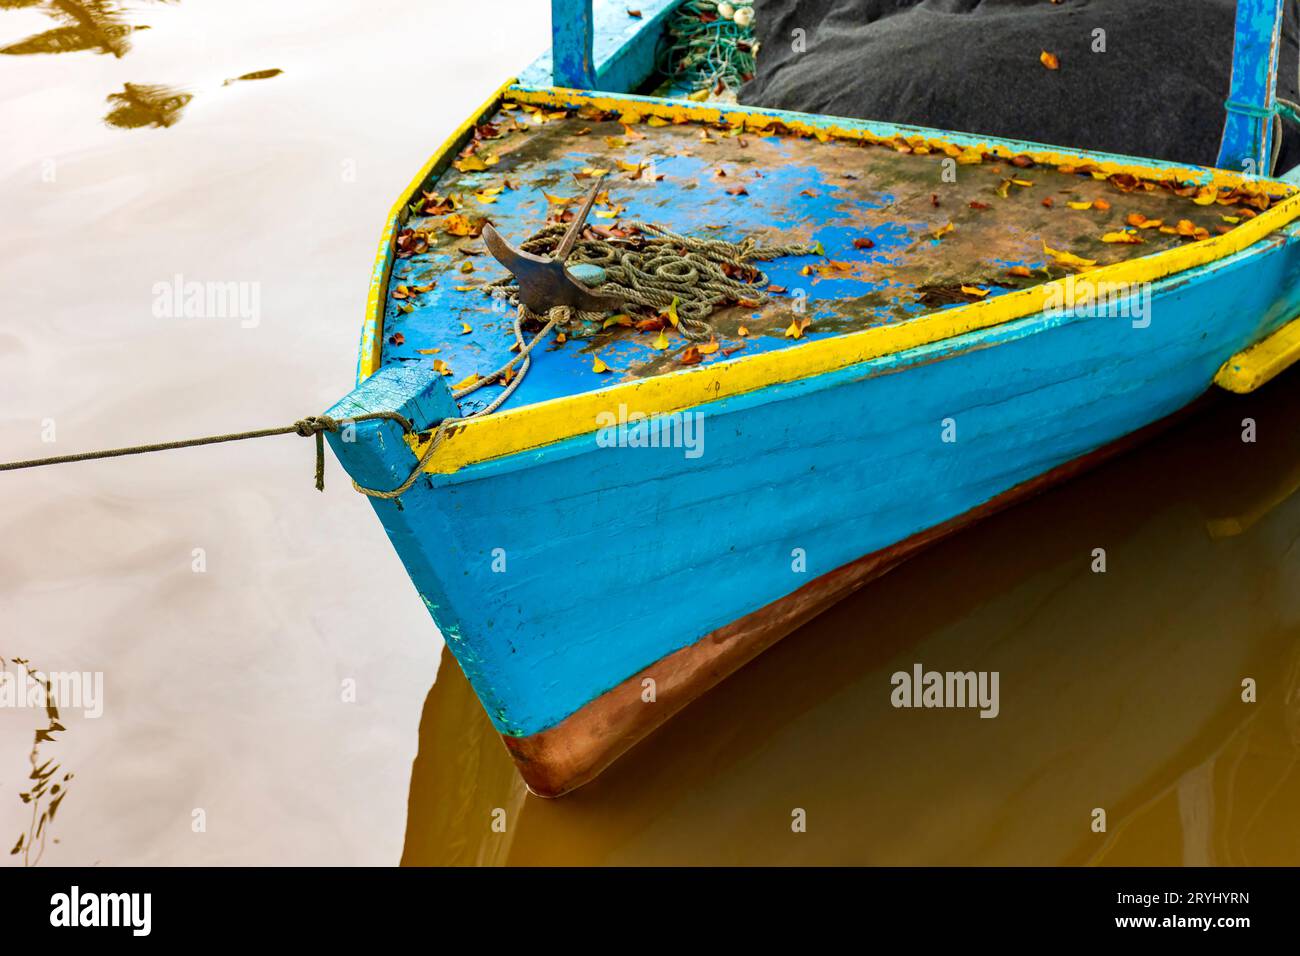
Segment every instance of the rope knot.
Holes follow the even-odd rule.
[[[309,437],[319,434],[324,431],[337,431],[339,427],[338,422],[329,416],[320,415],[318,416],[309,416],[296,422],[293,427],[296,434],[302,437]]]

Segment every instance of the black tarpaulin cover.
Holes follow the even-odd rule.
[[[913,0],[755,0],[755,24],[761,44],[757,77],[743,88],[740,101],[753,105],[912,124],[1205,165],[1216,162],[1231,71],[1235,0]],[[1296,0],[1288,0],[1278,91],[1284,98],[1297,99]],[[1300,163],[1300,134],[1287,121],[1278,173]],[[1044,49],[1058,57],[1059,70],[1047,70],[1039,60]]]

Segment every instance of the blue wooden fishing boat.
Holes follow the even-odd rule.
[[[417,589],[531,789],[552,796],[581,785],[663,721],[804,621],[931,541],[1101,459],[1186,407],[1214,384],[1239,393],[1255,389],[1300,357],[1300,178],[1266,175],[1274,146],[1280,0],[1239,0],[1232,86],[1218,168],[1204,168],[977,135],[789,112],[645,92],[675,0],[605,3],[553,0],[554,49],[495,94],[428,160],[389,214],[373,271],[355,389],[328,413],[346,424],[327,438],[373,506]],[[596,244],[621,256],[643,250],[660,229],[675,243],[730,242],[726,277],[747,285],[690,327],[676,308],[608,298],[609,308],[573,304],[608,287],[614,263],[592,262]],[[503,249],[548,250],[518,265],[520,308],[508,300],[510,274],[490,253]],[[558,236],[568,229],[585,251],[566,273]],[[528,268],[552,283],[528,305]],[[758,247],[783,247],[773,259],[745,259]]]

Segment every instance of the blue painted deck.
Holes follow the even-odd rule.
[[[618,119],[522,109],[500,112],[491,122],[505,135],[478,143],[477,155],[493,163],[480,171],[448,170],[429,191],[441,197],[457,196],[461,206],[451,214],[412,217],[407,227],[431,232],[429,251],[395,261],[389,292],[437,283],[430,291],[387,301],[383,363],[446,364],[449,384],[499,367],[511,356],[513,312],[481,288],[506,273],[485,253],[481,239],[446,234],[451,216],[492,221],[501,234],[521,240],[536,232],[558,208],[546,195],[576,200],[590,186],[583,170],[607,169],[608,202],[598,206],[589,221],[601,227],[641,219],[682,233],[737,241],[751,235],[767,243],[820,242],[826,256],[789,257],[760,265],[784,292],[763,309],[728,308],[714,316],[720,348],[705,363],[797,345],[784,332],[794,319],[811,318],[804,341],[907,318],[974,298],[959,294],[922,299],[927,282],[953,293],[963,285],[995,295],[1070,272],[1047,261],[1044,243],[1105,264],[1185,243],[1185,238],[1143,229],[1143,245],[1103,244],[1102,234],[1122,229],[1130,211],[1173,223],[1184,218],[1212,234],[1225,228],[1232,206],[1201,206],[1163,191],[1125,193],[1107,183],[1045,167],[1022,169],[1000,162],[955,166],[957,182],[945,182],[944,154],[904,155],[888,148],[790,135],[730,135],[704,123],[663,126],[636,123],[632,140]],[[673,369],[688,343],[676,335],[666,353],[651,348],[655,335],[619,329],[591,338],[549,343],[505,408],[514,408]],[[1103,199],[1112,206],[1106,211],[1069,209],[1070,201]],[[620,164],[652,164],[653,174],[633,180]],[[462,403],[468,413],[492,398],[493,385]],[[1014,278],[1006,271],[1015,265],[1034,269],[1034,277]],[[593,352],[614,372],[592,372]],[[950,222],[956,228],[938,240],[933,235]],[[1004,187],[1008,178],[1033,185]]]

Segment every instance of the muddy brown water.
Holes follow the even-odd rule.
[[[585,790],[555,802],[527,794],[371,514],[331,461],[325,495],[312,490],[310,445],[295,437],[0,476],[0,658],[47,671],[102,673],[102,716],[65,708],[36,765],[58,767],[34,817],[29,792],[33,737],[49,720],[36,708],[0,707],[0,836],[10,848],[62,796],[31,851],[2,857],[8,864],[251,863],[1300,863],[1300,587],[1300,377],[1292,373],[1250,399],[1225,396],[1146,447],[934,547],[794,634],[675,719]],[[384,211],[444,134],[547,41],[545,4],[501,3],[503,30],[485,31],[470,7],[337,0],[313,5],[312,17],[247,0],[124,7],[121,22],[152,28],[81,52],[0,54],[0,188],[6,213],[0,246],[0,459],[286,423],[329,405],[350,383],[368,275]],[[1000,714],[892,708],[890,675],[920,662],[926,669],[999,671]],[[216,318],[168,314],[169,290],[186,281],[236,283],[245,297]],[[0,11],[0,47],[61,25],[42,6]],[[1256,420],[1257,441],[1242,443],[1242,419]],[[122,107],[142,123],[105,124]],[[1107,572],[1093,573],[1094,549],[1106,549]],[[1258,685],[1255,703],[1240,699],[1245,678]],[[413,37],[462,37],[433,49]],[[1095,809],[1106,810],[1106,833],[1092,830]]]

